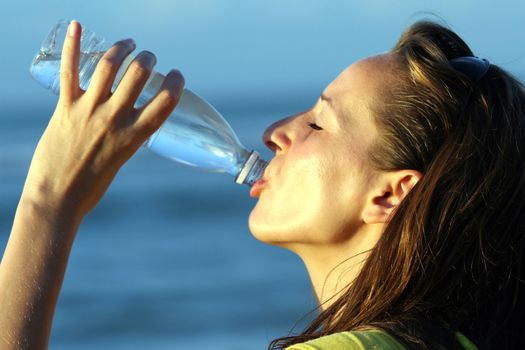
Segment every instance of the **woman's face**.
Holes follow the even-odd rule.
[[[252,195],[260,197],[249,218],[250,229],[256,238],[267,243],[290,247],[295,244],[331,244],[346,240],[362,226],[362,212],[377,173],[369,162],[368,151],[378,135],[370,109],[376,99],[380,99],[380,87],[387,83],[385,72],[393,62],[389,55],[380,55],[354,63],[339,75],[325,90],[313,108],[275,123],[266,130],[263,138],[266,145],[274,151],[275,155],[266,170],[261,186],[256,185],[252,190]]]

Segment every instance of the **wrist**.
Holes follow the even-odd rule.
[[[73,223],[79,223],[85,215],[82,210],[81,205],[64,194],[51,189],[44,184],[30,184],[26,183],[23,190],[20,200],[19,205],[25,208],[45,214],[46,218],[50,219],[57,218],[67,219]]]

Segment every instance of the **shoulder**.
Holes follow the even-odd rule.
[[[342,332],[333,334],[289,347],[285,350],[405,350],[405,347],[393,337],[383,330],[375,329],[370,330]]]

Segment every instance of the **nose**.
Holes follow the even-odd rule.
[[[267,147],[271,149],[274,153],[285,152],[289,147],[291,145],[290,130],[289,126],[294,118],[293,116],[278,121],[272,124],[267,128],[263,134],[263,141]]]

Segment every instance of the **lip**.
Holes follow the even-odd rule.
[[[265,187],[267,183],[267,180],[263,179],[260,179],[254,183],[250,190],[250,197],[254,198],[259,196]]]

